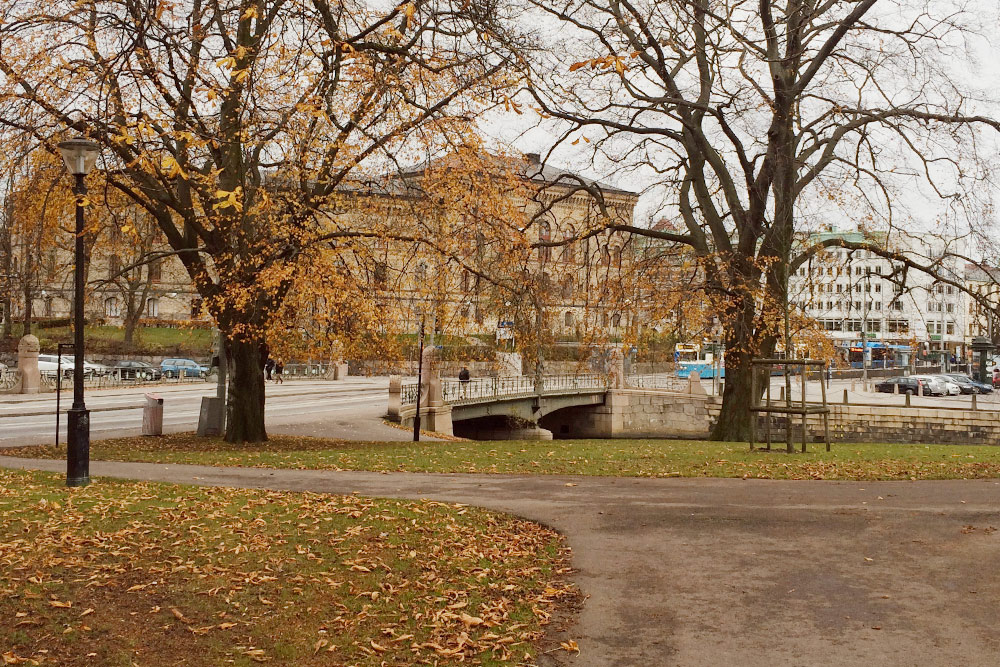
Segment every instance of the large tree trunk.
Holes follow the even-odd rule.
[[[753,310],[752,306],[742,308],[743,313],[731,313],[746,321],[742,323],[731,320],[725,324],[725,377],[723,399],[719,418],[712,430],[710,439],[720,441],[748,441],[751,421],[750,407],[752,403],[754,389],[752,385],[752,336],[746,334],[751,330],[745,326],[753,322]]]
[[[228,385],[227,418],[225,440],[232,443],[255,442],[263,442],[267,440],[264,417],[265,397],[265,386],[260,357],[261,341],[250,339],[227,339],[226,346],[228,369]]]

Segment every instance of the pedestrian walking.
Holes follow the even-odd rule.
[[[469,383],[471,380],[471,376],[469,371],[467,367],[463,367],[458,374],[458,378],[461,384],[462,396],[466,394]]]
[[[274,370],[274,380],[276,384],[283,384],[283,371],[284,365],[282,359],[278,359],[275,363]]]
[[[272,380],[272,373],[275,367],[275,362],[273,358],[268,358],[264,365],[265,376],[268,381]]]

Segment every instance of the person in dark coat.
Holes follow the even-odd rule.
[[[270,381],[272,378],[272,373],[275,367],[275,361],[269,357],[265,363],[264,369],[266,377],[266,380]]]

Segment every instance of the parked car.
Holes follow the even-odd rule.
[[[957,373],[955,374],[947,374],[947,376],[960,385],[963,389],[963,393],[976,393],[983,394],[992,393],[993,389],[991,385],[979,382],[963,374]],[[964,391],[967,386],[971,391]]]
[[[131,360],[118,360],[113,366],[114,371],[120,374],[120,379],[125,380],[153,381],[161,379],[162,375],[161,369],[146,362]]]
[[[189,377],[200,377],[204,378],[208,376],[210,369],[189,359],[172,358],[163,360],[160,365],[160,369],[164,377],[170,378]]]
[[[39,371],[43,375],[54,377],[58,371],[60,364],[59,359],[60,355],[40,354],[38,358]],[[84,360],[84,377],[91,377],[109,374],[112,370],[104,365],[91,362]],[[72,355],[64,354],[61,360],[61,368],[64,377],[71,377],[73,373],[75,365],[75,359]]]
[[[932,375],[931,377],[944,383],[948,395],[959,395],[965,393],[972,393],[971,391],[967,392],[963,391],[961,386],[948,376],[943,374]]]
[[[897,376],[888,378],[876,384],[875,388],[877,392],[888,393],[894,393],[894,387],[898,385],[898,393],[914,395],[918,394],[918,383],[916,379],[912,377]]]
[[[949,391],[944,382],[930,375],[915,375],[911,377],[923,383],[923,392],[925,395],[938,396],[943,396],[948,395]]]

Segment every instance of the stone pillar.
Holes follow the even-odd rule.
[[[440,349],[434,346],[427,346],[423,351],[421,377],[421,406],[440,406],[444,404],[440,373]]]
[[[421,385],[420,389],[421,395],[421,429],[453,436],[453,426],[451,417],[452,407],[445,404],[442,384],[440,376],[441,354],[440,349],[434,346],[424,348]]]
[[[400,422],[401,397],[401,376],[394,375],[389,378],[389,394],[387,412],[387,418],[392,421]]]
[[[621,389],[625,388],[625,371],[624,356],[621,348],[617,347],[612,349],[609,361],[609,388],[616,389]]]
[[[18,369],[20,377],[18,394],[36,394],[40,392],[41,380],[38,364],[38,359],[40,348],[40,344],[36,336],[30,334],[21,338],[18,345]]]
[[[694,395],[703,396],[707,395],[702,383],[699,371],[695,369],[690,371],[688,378],[689,381],[688,386],[688,393]]]

